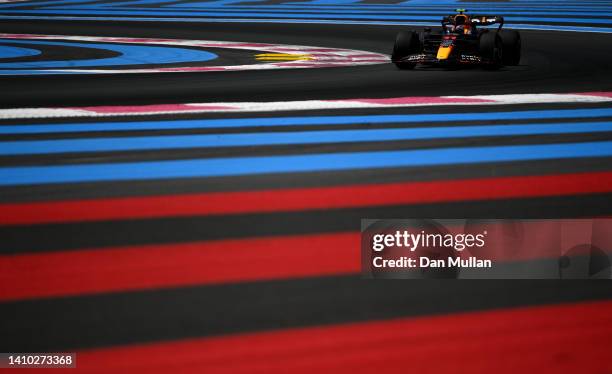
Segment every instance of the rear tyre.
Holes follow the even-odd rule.
[[[419,36],[415,31],[411,31],[409,32],[400,32],[396,37],[392,55],[392,61],[395,63],[396,67],[403,70],[412,69],[416,66],[416,63],[398,61],[403,58],[412,54],[419,53],[421,49],[421,45],[420,41]]]
[[[515,66],[519,64],[521,57],[521,37],[519,32],[514,30],[503,30],[499,33],[502,40],[503,48],[503,64],[510,66]]]
[[[494,70],[498,69],[502,66],[503,62],[503,44],[501,38],[497,32],[486,32],[481,35],[480,39],[480,43],[479,47],[481,56],[485,62],[485,68],[487,69]]]

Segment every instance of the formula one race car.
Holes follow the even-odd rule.
[[[504,22],[503,17],[497,16],[476,15],[472,16],[465,14],[466,9],[456,9],[457,14],[443,17],[441,22],[442,28],[440,32],[434,32],[428,27],[421,34],[413,31],[399,33],[396,38],[391,61],[400,69],[413,69],[417,64],[447,66],[476,65],[491,69],[497,69],[503,66],[518,65],[521,57],[521,38],[519,32],[514,30],[502,30]],[[497,29],[478,28],[489,25],[500,24]]]

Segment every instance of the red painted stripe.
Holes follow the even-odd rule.
[[[156,196],[27,203],[0,204],[0,225],[39,224],[46,223],[181,216],[231,214],[356,207],[480,200],[553,196],[612,192],[612,172],[594,172],[588,173],[510,177],[383,184],[269,190]]]
[[[612,301],[591,302],[466,313],[444,316],[424,317],[285,330],[127,346],[78,352],[78,371],[85,373],[126,373],[145,372],[149,374],[181,373],[190,374],[290,373],[294,374],[331,373],[417,373],[421,374],[436,373],[502,374],[531,373],[545,374],[582,373],[611,373],[612,369],[610,354],[612,347]]]
[[[0,256],[0,301],[97,293],[227,282],[264,280],[306,276],[321,276],[335,274],[358,273],[360,268],[360,234],[356,232],[314,235],[258,238],[163,245],[134,246],[59,252]]]
[[[0,256],[0,301],[5,301],[146,289],[304,277],[360,273],[360,232],[355,232],[256,238],[103,248]],[[546,221],[524,221],[520,223],[521,236],[517,239],[503,235],[516,229],[512,222],[487,223],[488,236],[487,247],[478,252],[473,249],[469,254],[490,259],[497,263],[557,258],[566,250],[578,244],[592,243],[609,251],[608,236],[592,235],[592,232],[609,233],[612,220],[599,220],[595,223],[587,220],[572,222],[567,220],[562,224]],[[449,232],[462,233],[464,226],[446,226]],[[564,231],[562,244],[557,242],[560,230]],[[473,230],[480,231],[479,227],[472,226]]]
[[[584,92],[580,93],[575,93],[578,95],[592,96],[603,97],[607,97],[612,98],[612,92]]]

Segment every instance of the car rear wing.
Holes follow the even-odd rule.
[[[503,26],[504,22],[504,18],[500,16],[482,15],[476,15],[468,17],[462,13],[458,15],[451,15],[443,17],[441,23],[443,28],[448,25],[453,24],[456,16],[466,16],[469,20],[470,23],[481,26],[487,26],[495,24],[499,24],[499,31]]]
[[[470,21],[475,24],[478,25],[483,26],[487,26],[495,24],[499,24],[499,26],[498,30],[501,30],[503,26],[504,22],[504,18],[500,16],[480,15],[474,15],[470,17]]]

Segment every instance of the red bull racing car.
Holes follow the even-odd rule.
[[[421,34],[414,31],[401,32],[397,35],[392,55],[392,61],[399,69],[412,69],[418,64],[427,65],[450,66],[477,65],[492,69],[497,69],[503,66],[519,65],[521,57],[521,38],[519,32],[514,30],[502,30],[504,20],[501,16],[471,15],[465,14],[465,9],[457,9],[457,14],[447,16],[442,18],[442,27],[439,32],[426,28]],[[496,29],[482,28],[480,26],[489,26],[495,24],[499,25]]]

